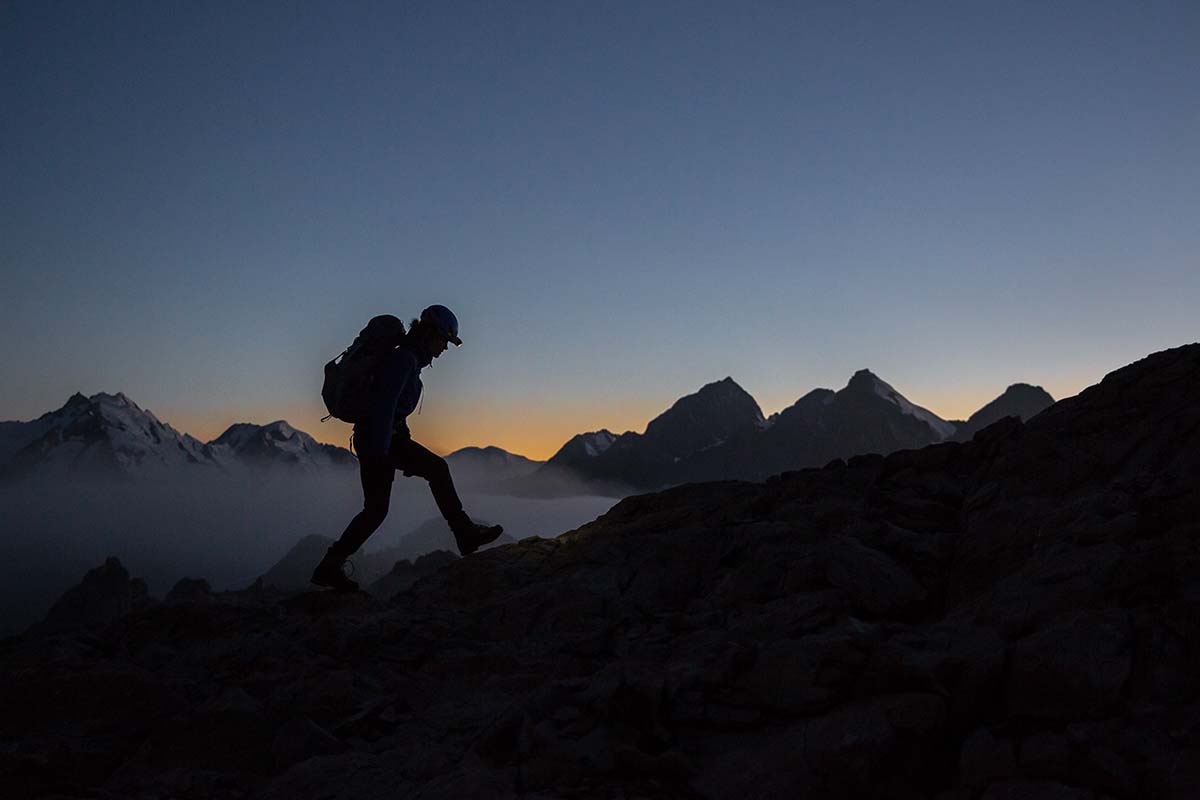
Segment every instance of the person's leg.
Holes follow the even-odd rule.
[[[344,559],[358,551],[368,538],[382,523],[388,514],[391,491],[395,469],[390,459],[376,459],[362,458],[360,462],[360,476],[364,497],[363,509],[353,518],[334,546]]]
[[[428,481],[439,509],[451,528],[461,555],[466,556],[476,551],[479,547],[495,541],[504,531],[500,525],[486,526],[474,523],[464,511],[445,460],[410,439],[398,439],[392,445],[396,468],[402,470],[406,476],[420,476]]]
[[[454,530],[460,530],[472,523],[465,513],[455,487],[449,468],[444,459],[409,438],[397,437],[392,443],[392,457],[395,468],[403,471],[406,476],[418,476],[428,481],[436,503],[442,515]]]
[[[385,459],[360,459],[360,475],[364,496],[364,507],[352,520],[338,540],[331,545],[313,573],[311,582],[320,586],[330,587],[337,591],[353,591],[359,588],[358,584],[344,575],[342,568],[344,561],[361,547],[366,540],[381,524],[388,512],[391,486],[394,479],[394,467]]]

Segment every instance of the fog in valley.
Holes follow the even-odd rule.
[[[101,483],[26,481],[0,488],[0,634],[14,634],[41,618],[59,596],[108,556],[117,556],[133,576],[145,578],[151,595],[161,597],[182,577],[206,578],[215,590],[243,588],[268,569],[305,535],[336,538],[363,503],[356,469],[318,476],[273,474],[164,481],[105,482]],[[552,537],[597,518],[617,502],[616,498],[584,496],[561,499],[532,499],[482,493],[477,483],[461,491],[465,509],[476,519],[501,524],[512,538]],[[426,482],[396,475],[389,517],[363,548],[367,553],[397,543],[401,537],[438,513]]]

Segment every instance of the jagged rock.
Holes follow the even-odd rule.
[[[412,561],[405,559],[396,562],[389,573],[367,587],[368,594],[383,600],[387,600],[410,587],[423,577],[433,573],[445,566],[458,560],[459,556],[447,551],[435,551],[421,556]]]
[[[277,765],[286,766],[318,756],[338,754],[346,750],[346,745],[310,720],[299,718],[285,723],[275,735],[270,748]]]
[[[864,612],[873,616],[890,616],[903,617],[919,609],[925,600],[925,592],[909,572],[883,554],[852,540],[839,540],[827,553],[826,577],[830,584],[846,591],[857,606]]]
[[[172,588],[164,598],[164,602],[171,603],[194,602],[208,602],[212,600],[212,593],[211,588],[207,580],[201,579],[181,578]]]
[[[962,781],[970,787],[984,787],[995,781],[1013,776],[1016,767],[1015,750],[1011,742],[995,737],[987,728],[980,728],[970,735],[963,744],[960,760],[960,773]]]
[[[318,589],[295,594],[284,601],[283,606],[290,611],[313,615],[319,615],[333,613],[361,613],[379,608],[377,602],[369,593],[361,591],[353,592],[339,592]]]
[[[131,577],[117,557],[109,557],[104,564],[88,572],[80,583],[66,592],[51,608],[44,619],[29,630],[32,635],[45,635],[80,629],[95,631],[147,604],[148,600],[147,586],[143,580]]]
[[[1104,716],[1121,702],[1121,690],[1130,673],[1132,661],[1131,639],[1128,622],[1121,611],[1102,614],[1085,613],[1065,623],[1046,628],[1016,643],[1012,650],[1012,662],[1007,689],[1007,704],[1013,714],[1055,719],[1075,719]]]

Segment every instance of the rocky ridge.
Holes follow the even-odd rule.
[[[966,441],[859,458],[752,482],[694,484],[626,499],[597,521],[553,539],[531,539],[455,561],[383,604],[365,595],[250,591],[150,606],[85,634],[29,635],[0,644],[5,681],[0,687],[0,776],[16,796],[206,797],[238,791],[254,797],[728,798],[1185,798],[1200,784],[1200,496],[1200,344],[1151,355],[1024,423],[1007,417]]]

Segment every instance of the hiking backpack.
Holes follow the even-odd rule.
[[[383,358],[402,342],[406,329],[400,319],[392,315],[381,315],[372,318],[347,349],[325,365],[321,394],[329,414],[322,421],[331,417],[350,423],[357,423],[364,418],[368,410],[376,371]]]

